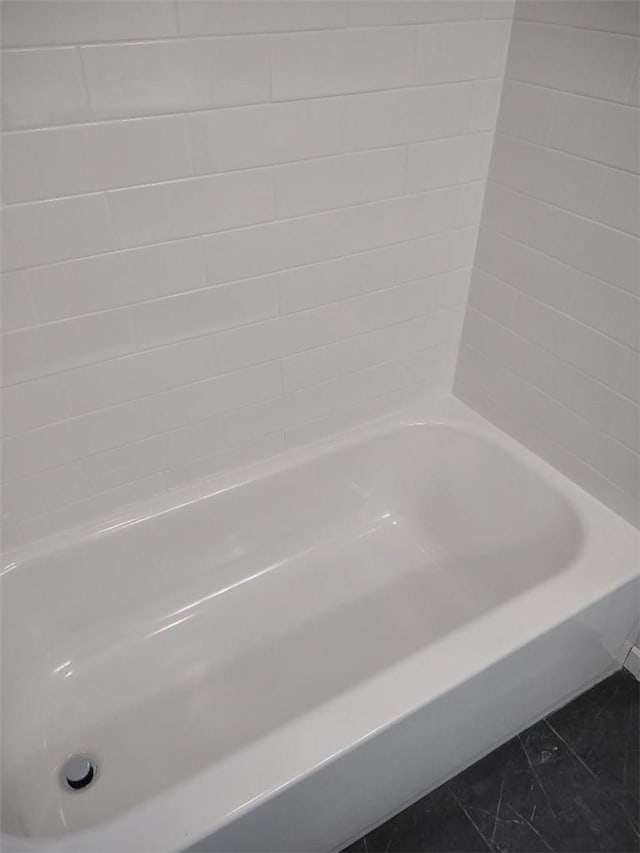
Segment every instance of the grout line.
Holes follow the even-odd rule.
[[[542,205],[558,210],[567,215],[575,217],[592,225],[596,225],[611,232],[617,233],[632,239],[637,239],[636,235],[632,233],[616,227],[578,212],[542,198],[531,195],[531,194],[495,179],[491,178],[488,182],[507,190],[514,194],[528,199]],[[525,242],[509,235],[504,235],[510,237],[518,242]],[[588,275],[592,275],[584,270],[578,270]],[[530,245],[528,242],[524,245]],[[545,149],[548,150],[556,150],[554,149]],[[566,262],[562,262],[569,266]]]
[[[591,374],[581,367],[569,361],[565,357],[524,335],[510,326],[506,325],[488,314],[474,304],[469,302],[468,308],[482,315],[482,317],[505,330],[510,334],[522,340],[543,352],[550,354],[560,362],[567,365],[593,383],[620,397],[638,405],[634,400],[621,392],[613,385],[609,385]],[[611,338],[626,351],[626,357],[623,361],[622,370],[624,370],[626,359],[631,354],[640,355],[636,350]],[[507,282],[502,282],[515,290],[517,295],[526,295],[519,291]],[[532,301],[537,302],[545,307],[550,307],[532,297]],[[580,322],[570,317],[575,323]],[[588,325],[586,328],[591,329]]]
[[[193,146],[193,136],[188,126],[185,150],[192,173],[140,183],[102,186],[77,192],[8,202],[3,205],[4,209],[62,201],[70,201],[102,194],[119,193],[179,184],[229,175],[237,175],[285,168],[289,166],[309,164],[342,158],[356,158],[380,152],[386,152],[413,146],[428,145],[433,143],[491,135],[491,131],[482,130],[431,138],[425,140],[401,142],[393,145],[380,145],[368,148],[349,149],[324,154],[250,165],[211,171],[196,171]],[[457,184],[448,184],[441,187],[428,188],[413,194],[457,186]],[[179,114],[171,118],[183,118],[188,122],[188,114]],[[329,208],[313,212],[320,213],[345,208]],[[373,202],[359,202],[370,203],[387,199],[374,199]],[[300,215],[286,218],[290,219],[299,218]],[[358,206],[357,202],[348,206]]]
[[[611,341],[627,352],[639,352],[629,344],[596,327],[589,324],[564,310],[552,305],[535,295],[521,289],[492,272],[487,270],[480,266],[473,265],[481,272],[508,287],[514,292],[514,296],[531,300],[540,306],[569,320],[573,323]],[[471,306],[487,317],[510,331],[516,333],[511,326],[493,317],[472,304]],[[515,309],[516,300],[514,299],[511,309],[508,322],[510,323]],[[633,294],[614,288],[619,292],[626,293],[630,299],[637,299]],[[595,380],[608,387],[613,387],[599,380]],[[604,282],[604,286],[613,287]],[[640,308],[640,300],[637,307]]]
[[[597,160],[587,156],[573,152],[567,149],[559,148],[553,145],[550,140],[544,144],[520,135],[496,128],[495,135],[507,137],[511,139],[515,139],[537,148],[556,153],[581,161],[601,166],[607,169],[620,172],[638,179],[638,172],[601,160]],[[555,123],[555,113],[553,120]],[[640,121],[640,112],[638,117]]]
[[[25,266],[2,270],[2,272],[16,272],[39,269],[64,263],[112,254],[115,251],[129,251],[177,242],[190,239],[214,237],[225,234],[237,233],[245,230],[264,227],[276,224],[287,224],[316,217],[325,217],[342,214],[346,211],[361,210],[375,205],[379,206],[421,196],[443,195],[448,192],[452,194],[460,187],[466,184],[453,184],[448,186],[435,188],[431,190],[421,191],[408,196],[403,193],[371,201],[354,203],[337,208],[331,208],[279,219],[268,219],[225,228],[215,231],[177,236],[155,242],[149,242],[138,245],[126,246],[116,246],[110,250],[79,257],[74,257]],[[119,192],[107,190],[70,197],[72,199],[83,197],[104,195],[108,197],[109,192]],[[264,167],[264,169],[246,171],[265,171],[274,167]],[[419,239],[430,234],[426,234],[414,239]],[[479,183],[479,181],[469,181],[468,183]],[[48,204],[48,201],[36,203]],[[452,229],[444,229],[442,233]]]
[[[243,103],[212,105],[196,108],[185,108],[155,112],[142,115],[116,115],[91,121],[72,121],[49,125],[35,125],[9,128],[1,132],[5,134],[31,131],[48,130],[71,127],[86,126],[122,121],[132,121],[189,114],[194,114],[233,109],[237,109],[282,104],[302,103],[312,101],[396,93],[412,93],[418,90],[428,90],[445,87],[473,86],[480,84],[502,81],[500,77],[491,76],[485,77],[479,76],[469,78],[433,83],[394,86],[389,88],[381,87],[373,89],[366,89],[278,99],[272,102],[267,100],[251,101]]]
[[[80,69],[81,78],[89,114],[95,121],[96,115],[91,96],[90,88],[88,83],[83,53],[79,45],[75,45],[75,50],[77,54],[77,58]]]
[[[378,252],[398,250],[422,240],[442,238],[452,234],[456,235],[477,228],[477,225],[463,225],[430,234],[426,234],[397,242],[351,252],[344,255],[337,255],[303,264],[270,271],[214,283],[209,282],[206,276],[206,258],[201,238],[208,235],[180,238],[176,240],[169,240],[164,243],[156,243],[131,249],[121,249],[115,250],[125,252],[134,251],[181,242],[185,240],[198,240],[201,246],[202,260],[205,270],[205,279],[201,286],[166,294],[150,299],[143,299],[136,302],[128,302],[93,311],[87,311],[82,314],[76,314],[66,317],[60,317],[2,332],[2,337],[35,330],[45,326],[52,326],[59,323],[65,323],[115,311],[122,311],[126,309],[197,293],[201,291],[231,286],[257,280],[263,278],[295,272],[324,264],[328,264]],[[10,272],[27,272],[31,270],[102,257],[108,257],[113,252],[106,252],[99,255],[91,255],[86,258],[76,258],[69,261],[61,261],[56,264],[47,264],[37,267],[27,267],[22,270],[14,270]],[[419,279],[408,279],[397,284],[403,284]],[[156,347],[148,347],[149,351],[165,345],[161,344]],[[291,311],[284,315],[301,313],[297,311]],[[341,298],[333,302],[343,302]],[[463,269],[466,267],[457,267],[454,269]],[[441,272],[453,272],[447,269]],[[430,276],[421,276],[422,279]],[[332,302],[322,303],[328,305]],[[310,306],[313,308],[322,306]],[[256,226],[246,226],[251,228]],[[479,183],[475,181],[470,183]]]
[[[392,328],[412,321],[458,310],[465,306],[461,303],[457,306],[417,314],[391,324],[372,328],[360,333],[320,344],[306,349],[294,351],[255,363],[212,374],[208,376],[142,395],[138,395],[130,399],[120,401],[84,412],[71,414],[70,417],[50,422],[27,430],[23,430],[3,436],[3,440],[75,420],[147,400],[176,391],[191,387],[234,374],[257,370],[262,366],[292,357],[322,349],[334,345],[350,341],[374,332]],[[157,351],[165,347],[159,347],[154,350],[148,350],[117,357],[117,358],[69,369],[55,374],[48,374],[44,377],[38,377],[34,380],[26,380],[18,385],[44,378],[53,377],[58,378],[66,374],[128,358],[138,354],[143,355],[147,352]],[[211,337],[218,338],[208,331],[205,335],[168,345],[171,346],[203,340]],[[261,323],[254,323],[224,331],[234,331],[241,328],[245,329]],[[329,303],[334,305],[339,303]],[[380,291],[371,291],[375,293]]]
[[[226,409],[199,419],[187,422],[171,429],[154,432],[120,444],[103,448],[66,460],[62,463],[38,469],[23,476],[6,480],[4,485],[12,485],[35,478],[46,472],[65,468],[80,462],[86,471],[86,461],[91,459],[129,447],[148,443],[193,427],[211,420],[219,420],[224,423],[229,415],[280,399],[290,398],[300,391],[306,391],[310,388],[330,385],[350,376],[378,371],[382,368],[405,364],[431,351],[446,348],[447,342],[420,349],[406,356],[372,364],[360,369],[336,376],[311,386],[289,392],[285,395],[281,387],[280,392],[269,397],[253,401],[240,407]],[[318,417],[314,417],[289,426],[283,426],[279,428],[283,430],[297,428],[349,410],[350,404],[345,408],[334,409]],[[383,398],[389,393],[393,393],[414,385],[419,385],[426,380],[422,378],[415,382],[411,381],[398,385],[391,391],[386,391],[381,394],[365,398],[356,405],[365,405],[373,399]],[[222,447],[213,453],[208,453],[185,464],[190,465],[202,459],[206,459],[242,445],[245,441]],[[176,470],[184,466],[180,465],[147,473],[145,477],[166,471]],[[114,488],[127,484],[119,483]]]
[[[491,363],[497,369],[504,372],[517,379],[520,384],[530,387],[550,400],[597,433],[603,433],[615,442],[638,456],[639,451],[629,446],[604,428],[589,420],[587,416],[575,409],[571,408],[568,404],[545,388],[522,376],[513,369],[497,360],[493,357],[489,357],[475,346],[465,341],[464,345],[469,349],[477,353],[485,360]],[[561,362],[567,364],[578,372],[584,375],[593,382],[606,388],[610,392],[622,397],[617,391],[608,386],[604,386],[598,381],[558,356],[554,356]],[[515,332],[511,332],[517,337],[521,338],[531,346],[532,342]],[[492,394],[487,393],[488,399],[494,399]],[[543,349],[537,345],[533,344],[536,348]],[[589,460],[583,460],[587,465]],[[499,403],[503,408],[505,404]]]

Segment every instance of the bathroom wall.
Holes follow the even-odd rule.
[[[420,395],[441,393],[451,387],[501,87],[513,4],[499,0],[348,2],[290,0],[210,2],[88,2],[5,0],[1,6],[3,47],[2,418],[4,544],[33,539],[230,466],[279,452]]]
[[[638,521],[639,371],[639,288],[638,61],[639,4],[635,2],[532,2],[517,0],[503,92],[455,385],[456,394],[537,452],[617,512]]]

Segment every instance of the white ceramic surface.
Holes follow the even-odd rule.
[[[526,450],[453,399],[384,421],[315,448],[301,450],[140,507],[138,513],[11,553],[2,575],[3,707],[3,849],[31,851],[176,851],[198,841],[202,850],[317,850],[337,847],[394,809],[433,786],[529,722],[619,665],[637,618],[637,535],[633,528]],[[99,762],[98,780],[85,792],[64,792],[57,782],[58,769],[69,753],[93,754]]]
[[[640,521],[640,160],[638,81],[640,57],[640,5],[636,2],[534,2],[516,2],[504,83],[458,365],[454,394],[526,444],[636,526]]]
[[[2,273],[0,277],[1,433],[4,544],[14,547],[86,522],[115,507],[300,444],[303,434],[328,437],[336,419],[355,421],[398,409],[397,395],[442,395],[451,389],[500,94],[513,5],[511,0],[379,2],[356,0],[126,0],[2,0]],[[179,435],[181,428],[201,435],[214,415],[225,434],[214,446]],[[250,440],[232,426],[242,418],[254,425]],[[106,464],[115,474],[108,479],[95,472]],[[298,386],[287,385],[290,367],[296,371]],[[255,414],[256,406],[269,408],[266,420]],[[180,455],[165,448],[181,443]]]

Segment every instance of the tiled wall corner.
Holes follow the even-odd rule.
[[[524,442],[615,511],[637,524],[639,509],[640,388],[638,370],[640,335],[640,205],[638,96],[640,5],[634,0],[594,0],[590,2],[517,0],[503,91],[456,378],[455,394]]]
[[[2,0],[2,386],[3,532],[6,545],[44,536],[204,475],[320,437],[360,418],[383,412],[418,394],[444,392],[451,386],[502,83],[513,5],[509,0],[277,0],[153,0],[100,0]],[[624,212],[613,182],[606,213],[614,224]]]

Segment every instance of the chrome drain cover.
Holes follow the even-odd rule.
[[[97,773],[97,765],[93,759],[84,754],[76,754],[68,758],[63,765],[60,771],[60,781],[65,788],[77,791],[84,789],[90,785],[96,777]]]

